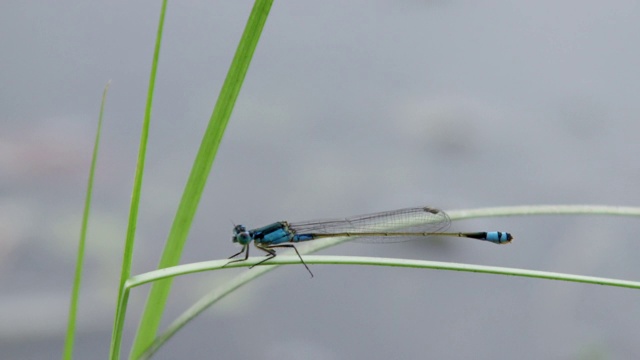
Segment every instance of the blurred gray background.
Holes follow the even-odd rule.
[[[640,5],[634,1],[482,1],[278,1],[274,4],[227,130],[182,258],[183,263],[225,258],[239,250],[230,241],[232,222],[258,227],[274,221],[337,217],[425,204],[447,210],[503,205],[589,203],[633,206],[639,204],[639,92]],[[52,359],[61,355],[91,149],[103,87],[111,79],[95,186],[75,355],[79,359],[103,359],[107,356],[130,196],[159,10],[158,1],[60,2],[4,2],[0,7],[0,343],[2,359]],[[181,331],[157,355],[157,359],[351,359],[355,358],[526,359],[639,359],[640,307],[636,290],[488,275],[408,269],[315,265],[312,281],[302,266],[285,266],[234,293]],[[250,1],[190,1],[169,3],[159,69],[135,253],[134,273],[149,271],[156,266],[193,159],[252,5]],[[482,219],[452,224],[455,230],[504,230],[516,235],[513,245],[501,247],[459,239],[385,245],[344,244],[323,254],[399,257],[545,270],[634,280],[640,278],[638,219],[603,217],[543,216]],[[235,269],[182,277],[176,280],[163,327],[204,294],[243,270]],[[127,354],[147,294],[147,285],[132,292],[123,346]]]

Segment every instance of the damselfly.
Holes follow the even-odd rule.
[[[361,241],[388,242],[407,241],[432,236],[443,236],[468,238],[487,241],[497,244],[503,244],[510,243],[513,238],[511,234],[506,232],[444,232],[449,228],[451,221],[448,215],[441,210],[429,207],[416,207],[339,219],[301,222],[293,223],[282,221],[248,231],[244,225],[238,225],[234,226],[232,242],[242,244],[242,250],[229,258],[230,259],[244,253],[245,258],[233,260],[227,264],[247,260],[249,255],[249,245],[253,241],[255,247],[267,253],[266,258],[251,267],[261,264],[275,257],[277,248],[293,248],[307,270],[313,275],[293,243],[308,241],[317,239],[339,237],[353,237]]]

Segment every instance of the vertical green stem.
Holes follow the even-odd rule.
[[[72,359],[75,334],[79,294],[81,283],[88,223],[92,198],[92,191],[94,180],[95,168],[96,166],[105,104],[110,82],[105,87],[102,98],[97,129],[94,144],[93,152],[88,181],[86,197],[78,247],[75,274],[68,317],[68,323],[63,356],[63,359],[68,360]]]
[[[177,265],[179,261],[194,217],[211,168],[228,122],[270,10],[273,0],[256,0],[218,98],[187,182],[158,267],[163,268]],[[172,283],[172,278],[153,283],[138,329],[131,353],[131,358],[137,358],[153,341],[157,333]]]
[[[114,322],[111,347],[111,358],[119,358],[119,354],[113,351],[119,347],[122,334],[121,330],[123,325],[120,321],[119,313],[125,310],[119,308],[123,294],[125,282],[129,278],[131,269],[137,224],[139,206],[146,154],[150,122],[152,111],[153,97],[162,37],[165,16],[167,4],[167,0],[163,0],[158,27],[156,43],[153,57],[144,119],[141,133],[139,150],[130,206],[129,218],[124,251],[123,256],[118,296],[118,305]]]

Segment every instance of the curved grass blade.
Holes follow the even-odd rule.
[[[399,259],[376,258],[375,264],[366,258],[357,258],[357,260],[346,259],[344,263],[370,265],[414,267],[406,264],[424,264],[415,267],[511,275],[556,280],[579,282],[640,289],[640,283],[621,280],[589,277],[529,270],[494,267],[479,267],[475,265],[455,264]],[[279,255],[270,261],[270,265],[261,266],[240,275],[220,286],[199,300],[171,323],[166,330],[162,332],[145,352],[142,357],[146,359],[154,353],[178,331],[199,314],[238,288],[274,269],[280,264],[299,264],[299,259],[294,256],[288,256]],[[607,215],[640,217],[640,207],[624,207],[593,205],[541,205],[539,206],[524,206],[485,208],[471,210],[449,211],[448,214],[452,221],[466,219],[486,217],[535,215]],[[163,269],[164,274],[157,272],[144,274],[132,277],[127,285],[134,287],[153,280],[153,276],[177,276],[173,271],[188,273],[216,269],[220,262],[224,262],[226,268],[241,266],[251,266],[262,259],[250,259],[245,262],[228,264],[228,260],[220,260],[204,263],[181,265],[186,268]],[[298,249],[301,254],[309,254],[351,240],[349,237],[318,240]],[[305,263],[338,263],[335,257],[315,257],[305,256]],[[204,265],[197,270],[189,265]],[[208,265],[212,266],[205,269]]]

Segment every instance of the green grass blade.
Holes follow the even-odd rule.
[[[119,352],[115,352],[115,349],[119,349],[121,340],[125,309],[121,308],[125,281],[129,278],[131,269],[137,224],[139,206],[146,155],[154,92],[163,31],[167,0],[163,0],[160,15],[148,89],[147,101],[141,134],[138,157],[131,199],[129,217],[127,231],[123,256],[116,311],[113,328],[111,343],[110,355],[112,359],[119,358]]]
[[[211,117],[182,196],[178,209],[159,264],[159,268],[165,268],[178,264],[196,211],[217,151],[243,82],[272,4],[272,0],[257,0],[254,5]],[[166,280],[154,283],[148,296],[145,308],[131,352],[131,357],[136,358],[153,340],[157,333],[171,287],[171,278]]]
[[[105,104],[110,82],[108,82],[103,92],[98,122],[94,144],[93,153],[87,185],[87,189],[79,241],[77,253],[76,266],[68,317],[68,322],[64,350],[62,358],[66,360],[72,359],[73,355],[73,350],[76,328],[76,321],[80,288],[81,284],[87,231],[92,197],[95,169],[97,161]]]
[[[344,256],[320,256],[308,255],[303,258],[307,264],[321,264],[362,265],[414,268],[495,274],[592,284],[636,289],[640,289],[640,282],[551,272],[522,269],[442,262],[404,259]],[[176,333],[190,321],[209,307],[250,281],[281,265],[301,265],[298,257],[294,255],[288,256],[280,255],[269,261],[269,265],[262,265],[242,274],[203,297],[190,308],[178,317],[163,333],[159,335],[147,350],[141,355],[140,359],[148,359],[165,343]],[[218,270],[228,263],[226,259],[181,265],[138,275],[131,278],[127,283],[128,289],[165,278],[212,270]],[[246,261],[229,264],[225,269],[235,267],[250,266],[264,259],[255,256]]]
[[[574,282],[629,288],[640,290],[640,281],[634,281],[560,273],[514,268],[498,267],[479,265],[408,259],[351,256],[308,255],[304,259],[308,264],[339,265],[361,265],[432,269],[507,275]],[[250,267],[260,262],[263,257],[251,257],[247,261],[228,264],[228,259],[207,261],[180,265],[174,267],[151,271],[131,277],[125,285],[128,290],[154,281],[201,272],[240,267]],[[301,265],[300,260],[296,255],[280,255],[268,261],[268,265],[260,264],[252,272],[265,267],[267,271],[281,265]],[[237,276],[244,278],[246,273]]]
[[[519,206],[498,207],[468,210],[448,211],[447,213],[452,220],[459,220],[483,217],[508,216],[550,215],[600,215],[623,216],[640,216],[640,208],[636,207],[608,206],[606,205],[525,205]]]
[[[639,288],[640,283],[621,280],[589,277],[527,270],[425,261],[399,259],[310,256],[303,257],[308,264],[316,263],[331,264],[352,264],[427,268],[445,270],[468,271],[578,282],[633,288]],[[159,335],[141,357],[146,359],[155,352],[179,330],[199,314],[224,297],[240,287],[274,269],[280,264],[301,264],[296,256],[279,255],[274,259],[270,260],[268,265],[260,266],[238,276],[217,288],[202,298],[177,318],[163,333]],[[454,211],[447,212],[452,220],[458,220],[485,217],[541,215],[607,215],[640,217],[640,207],[624,207],[593,205],[541,205],[532,206],[501,207]],[[185,265],[160,270],[132,277],[127,284],[128,288],[138,286],[148,282],[168,277],[209,270],[217,270],[229,261],[226,259]],[[353,239],[349,237],[317,240],[299,248],[300,254],[309,254]],[[224,269],[238,266],[250,266],[264,258],[251,258],[246,262],[231,263]],[[517,233],[515,243],[509,247],[517,245]]]

